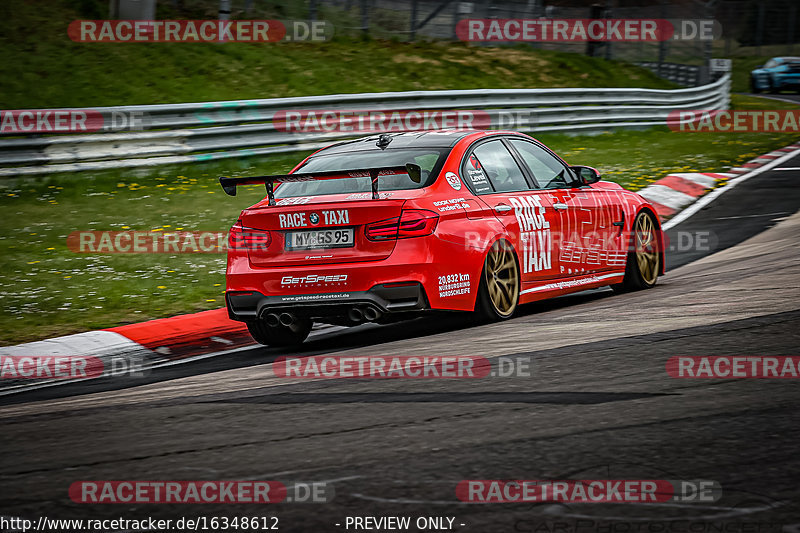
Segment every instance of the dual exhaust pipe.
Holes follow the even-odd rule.
[[[369,306],[364,307],[352,307],[348,313],[348,317],[352,322],[359,323],[366,321],[375,321],[382,315],[379,311],[373,307]]]
[[[287,327],[291,326],[295,322],[296,318],[293,314],[286,312],[278,314],[276,313],[271,313],[267,314],[265,318],[266,324],[270,327],[277,327],[280,325]]]

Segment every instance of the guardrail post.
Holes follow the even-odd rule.
[[[360,2],[362,34],[366,40],[369,36],[369,18],[368,11],[367,0],[361,0]]]
[[[410,23],[410,40],[414,42],[416,35],[416,29],[418,10],[418,0],[412,0],[411,6]]]
[[[220,5],[218,13],[219,20],[226,21],[230,19],[231,9],[230,0],[220,0]]]

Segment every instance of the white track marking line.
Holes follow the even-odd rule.
[[[755,214],[735,216],[721,217],[716,218],[713,220],[727,220],[747,218],[770,217],[772,216],[789,215],[793,214],[789,212],[775,212],[777,213]]]
[[[728,511],[718,514],[711,514],[689,517],[688,520],[699,521],[707,521],[738,517],[770,510],[783,506],[787,502],[779,502],[744,508],[734,508],[714,506],[704,506],[692,503],[673,503],[669,502],[659,503],[648,503],[630,504],[643,507],[661,507],[685,509],[698,509],[714,511]],[[602,515],[593,515],[574,513],[545,513],[562,517],[594,519],[600,518],[604,520],[638,522],[652,522],[656,520],[652,517],[625,517]],[[666,517],[663,520],[674,520],[684,518],[685,514],[680,516]],[[588,505],[584,503],[571,503],[567,505]]]
[[[780,101],[790,103],[797,105],[800,105],[800,101],[787,98],[783,98],[774,96],[770,96],[758,94],[739,93],[749,97]]]
[[[704,196],[672,218],[662,226],[662,230],[666,231],[687,219],[715,200],[718,197],[725,192],[732,189],[737,185],[751,178],[776,167],[800,154],[800,148],[782,156],[765,165],[731,180],[724,187],[716,189]]]
[[[737,508],[705,505],[693,503],[672,502],[654,503],[645,502],[633,504],[639,507],[661,507],[685,509],[693,509],[707,511],[727,511],[721,514],[692,517],[693,520],[709,520],[723,518],[728,518],[761,512],[783,506],[786,502],[779,502],[744,508]],[[384,503],[401,504],[455,505],[479,505],[481,504],[457,500],[422,500],[403,498],[386,498],[367,495],[360,493],[351,493],[350,496],[364,500]],[[608,520],[653,521],[653,517],[613,517],[605,515],[586,515],[575,513],[546,513],[545,514],[576,518],[600,518]],[[565,505],[598,505],[594,503],[577,502],[569,502]],[[560,502],[551,502],[554,506]],[[533,502],[520,502],[524,503],[535,503]]]

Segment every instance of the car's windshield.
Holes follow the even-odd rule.
[[[362,169],[395,166],[403,166],[409,163],[420,165],[422,172],[420,183],[415,183],[406,173],[379,177],[379,187],[380,191],[414,189],[423,187],[429,184],[444,162],[449,149],[439,148],[418,148],[416,149],[388,149],[384,151],[341,152],[327,155],[323,153],[312,157],[295,172],[308,173],[316,171],[328,171]],[[366,192],[371,192],[371,180],[367,177],[286,183],[276,188],[276,198]]]

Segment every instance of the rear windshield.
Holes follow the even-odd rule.
[[[339,153],[326,155],[322,154],[312,157],[295,172],[303,172],[348,170],[395,166],[403,166],[408,163],[416,164],[421,167],[422,180],[416,184],[406,173],[379,177],[379,191],[418,189],[432,183],[442,166],[450,149],[438,148],[425,148],[423,149],[388,149],[380,152],[372,151]],[[285,183],[276,188],[274,195],[278,198],[371,192],[371,180],[367,177],[328,180]]]

